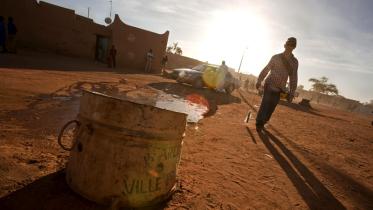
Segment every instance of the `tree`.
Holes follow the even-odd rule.
[[[173,46],[168,46],[166,49],[167,54],[168,53],[172,53],[180,55],[182,55],[183,51],[182,50],[178,45],[178,42],[176,42],[171,45]]]
[[[166,50],[167,53],[172,53],[172,47],[170,46],[168,46]]]
[[[175,52],[176,54],[181,55],[182,55],[182,51],[180,47],[177,47],[176,51]]]
[[[327,84],[326,88],[326,92],[329,96],[329,93],[337,95],[339,94],[338,90],[336,86],[337,85],[331,84]]]
[[[178,47],[178,42],[177,42],[173,43],[173,44],[172,48],[174,53],[175,53]]]
[[[333,83],[328,83],[328,78],[326,77],[321,77],[320,79],[312,78],[309,79],[309,81],[313,83],[312,86],[311,90],[317,92],[329,95],[330,94],[338,95],[339,92],[336,86],[337,85],[331,84]]]

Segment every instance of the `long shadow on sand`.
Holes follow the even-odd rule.
[[[318,165],[320,169],[324,176],[333,181],[336,182],[339,187],[344,189],[347,192],[352,192],[347,196],[354,200],[356,206],[360,206],[363,209],[373,209],[373,190],[367,187],[363,184],[355,180],[355,179],[339,169],[327,164],[327,162],[319,159],[316,155],[309,151],[308,151],[301,147],[293,141],[282,134],[276,129],[272,126],[269,127],[273,130],[278,137],[284,140],[293,148],[308,160]]]
[[[322,170],[323,175],[336,182],[342,188],[347,191],[354,191],[348,196],[354,201],[356,206],[360,206],[364,209],[373,209],[373,191],[340,170],[325,163],[325,161],[319,159],[308,151],[306,151],[293,141],[282,134],[270,124],[269,128],[274,131],[278,138],[267,130],[259,135],[264,144],[274,157],[283,169],[309,207],[312,209],[346,209],[331,193],[315,176],[283,143],[278,139],[280,138],[288,143],[293,148],[308,160],[317,164]],[[287,107],[300,111],[304,111],[309,113],[336,120],[345,120],[336,118],[319,114],[313,110],[305,108],[298,104],[290,104],[285,102],[281,105],[289,106]],[[257,112],[257,109],[250,103],[247,100],[241,92],[239,92],[242,99],[251,109]],[[256,144],[256,140],[254,135],[250,129],[247,126],[246,129],[252,140]],[[275,145],[282,151],[285,156],[281,154]],[[291,166],[290,162],[295,166],[296,170]],[[296,171],[297,170],[301,175],[300,177]]]
[[[156,83],[152,83],[147,85],[158,90],[160,90],[167,94],[176,95],[180,97],[185,98],[189,95],[191,95],[196,94],[201,96],[207,100],[209,104],[209,109],[208,113],[205,114],[206,117],[214,114],[218,108],[218,105],[221,105],[233,103],[240,103],[241,99],[238,97],[228,94],[217,92],[216,91],[205,88],[198,89],[191,86],[182,84],[167,82],[160,82]]]
[[[283,143],[275,136],[270,132],[265,130],[263,133],[259,132],[259,136],[266,147],[270,152],[289,178],[310,209],[346,209],[341,202],[338,201],[334,196],[317,178]],[[280,150],[276,149],[279,148]]]
[[[72,191],[65,182],[65,172],[63,170],[47,175],[31,183],[23,188],[11,193],[4,197],[0,198],[0,209],[9,210],[67,210],[65,209],[74,210],[105,210],[109,209],[108,206],[99,205],[84,198]],[[152,206],[152,207],[137,209],[140,210],[160,210],[165,208],[167,204],[166,203],[162,203],[157,206]]]

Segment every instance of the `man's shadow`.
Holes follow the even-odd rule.
[[[260,138],[266,147],[284,171],[310,209],[346,209],[341,202],[338,201],[333,195],[317,178],[286,146],[275,136],[268,130],[264,130],[263,132],[258,132]]]

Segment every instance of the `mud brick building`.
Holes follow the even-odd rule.
[[[155,56],[153,61],[152,72],[156,73],[160,72],[160,65],[162,57],[166,49],[169,33],[167,30],[164,34],[159,34],[125,24],[120,19],[118,15],[116,15],[113,23],[107,26],[101,25],[93,22],[93,20],[76,14],[74,10],[68,9],[41,1],[31,0],[0,0],[0,16],[3,16],[6,23],[9,16],[13,17],[18,30],[17,41],[19,47],[45,51],[77,57],[89,58],[106,63],[108,51],[113,43],[117,49],[117,67],[121,69],[126,69],[136,71],[143,71],[146,60],[145,55],[151,47]]]

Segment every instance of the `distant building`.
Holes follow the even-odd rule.
[[[48,51],[55,53],[78,57],[91,58],[103,62],[107,62],[108,51],[111,45],[115,45],[117,49],[117,67],[138,71],[143,71],[146,61],[145,54],[151,47],[155,56],[152,67],[152,72],[157,73],[161,71],[161,60],[167,46],[169,32],[167,31],[163,34],[159,34],[131,26],[127,25],[121,21],[118,15],[116,15],[113,23],[108,26],[101,25],[93,22],[94,20],[75,14],[75,11],[41,1],[39,3],[35,0],[1,0],[0,14],[5,17],[12,16],[18,29],[17,40],[19,47]]]

